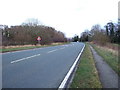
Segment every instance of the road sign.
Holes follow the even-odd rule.
[[[41,41],[41,37],[39,35],[37,38],[38,41]]]

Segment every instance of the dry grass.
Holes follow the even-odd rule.
[[[18,48],[25,47],[38,46],[45,46],[47,45],[42,45],[38,44],[36,45],[21,45],[9,46],[1,46],[0,48],[6,49],[11,48]],[[58,45],[63,43],[53,43],[50,45]]]
[[[113,55],[118,56],[118,49],[107,48],[109,47],[106,46],[102,47],[100,46],[96,46],[99,48],[112,53]]]
[[[99,44],[94,42],[90,42],[90,44],[96,44],[98,48],[102,49],[111,53],[116,56],[118,56],[118,48],[120,48],[120,46],[117,44],[107,43],[103,46],[102,46]]]
[[[25,47],[29,47],[34,46],[36,45],[18,45],[14,46],[2,46],[3,49],[14,48]]]
[[[118,49],[120,46],[117,44],[108,43],[107,42],[106,47],[114,50],[118,50]]]

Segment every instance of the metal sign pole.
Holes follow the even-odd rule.
[[[40,44],[40,40],[38,40],[38,44]]]
[[[38,44],[40,44],[41,38],[39,35],[37,38],[38,42]]]

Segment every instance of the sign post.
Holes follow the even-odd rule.
[[[40,44],[41,38],[39,35],[37,38],[38,42],[38,44]]]

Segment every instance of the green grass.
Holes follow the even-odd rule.
[[[111,67],[114,71],[120,75],[120,66],[118,64],[118,56],[115,55],[111,52],[103,48],[100,48],[96,45],[92,45],[96,51],[97,51],[99,55],[103,57],[103,58]],[[119,68],[119,69],[118,70],[118,68]]]
[[[24,50],[37,48],[47,47],[60,45],[68,44],[70,43],[61,43],[53,45],[49,45],[37,46],[32,46],[22,47],[10,48],[6,48],[0,49],[0,52],[8,52],[15,51]]]
[[[95,66],[94,61],[91,50],[90,49],[87,43],[86,46],[80,59],[80,65],[79,63],[78,68],[76,72],[72,83],[70,87],[71,88],[102,88],[102,86],[99,79],[98,73]]]

